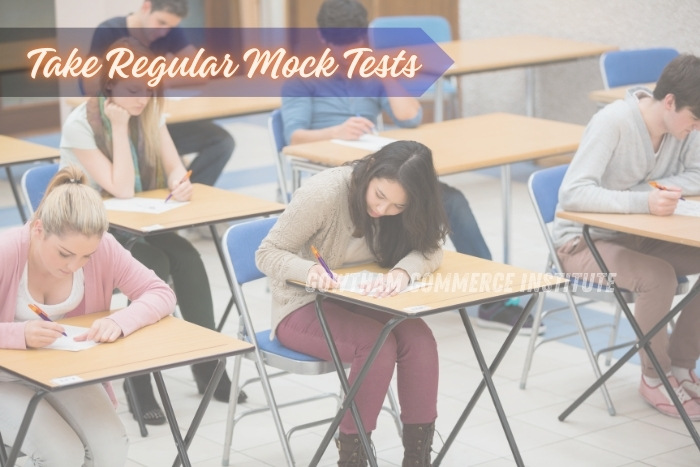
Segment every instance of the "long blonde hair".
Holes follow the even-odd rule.
[[[61,236],[66,233],[80,233],[88,237],[96,235],[101,236],[109,227],[107,213],[101,197],[97,191],[86,184],[86,176],[81,170],[73,166],[68,166],[59,170],[51,180],[41,201],[31,220],[32,224],[40,219],[45,233]]]
[[[136,135],[141,134],[144,142],[144,151],[141,156],[149,167],[157,167],[157,158],[161,155],[160,140],[160,123],[163,105],[162,86],[156,86],[153,90],[153,95],[140,115],[130,119],[129,131],[133,140],[137,140]],[[151,62],[154,57],[153,52],[134,38],[129,36],[117,40],[109,46],[107,51],[118,47],[127,48],[133,52],[135,61],[142,57],[147,57]],[[118,73],[114,73],[113,77],[109,78],[108,73],[102,73],[100,77],[100,91],[107,97],[111,97],[110,88],[116,83],[127,78],[120,77]],[[111,148],[111,143],[107,146],[108,158],[112,161]]]

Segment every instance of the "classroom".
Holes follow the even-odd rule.
[[[633,314],[637,307],[632,292],[614,293],[611,284],[625,283],[625,273],[601,271],[582,234],[570,248],[590,255],[591,269],[549,268],[550,245],[537,216],[550,208],[556,243],[558,228],[587,225],[598,246],[598,228],[627,232],[694,252],[700,245],[694,204],[700,199],[700,182],[647,184],[675,176],[656,167],[619,191],[649,191],[649,204],[638,211],[618,209],[611,194],[598,216],[573,207],[557,217],[552,203],[538,212],[529,182],[550,177],[543,189],[579,182],[563,165],[591,169],[573,157],[584,141],[595,147],[585,128],[636,84],[652,90],[664,67],[678,54],[700,57],[700,4],[695,0],[617,0],[445,0],[426,2],[371,0],[0,0],[0,167],[0,243],[30,221],[59,162],[77,164],[87,176],[86,183],[105,195],[110,234],[153,274],[153,288],[167,284],[177,302],[173,315],[140,330],[121,328],[126,337],[77,352],[29,349],[22,352],[47,356],[57,375],[30,381],[48,388],[47,401],[61,385],[82,386],[78,378],[107,383],[128,443],[123,466],[169,466],[175,461],[194,466],[408,465],[413,425],[432,433],[431,446],[414,465],[473,466],[679,466],[700,464],[700,398],[685,390],[675,366],[659,379],[657,366],[671,365],[676,346],[653,359],[634,351],[635,324],[622,312],[613,351],[594,354],[610,345],[611,327],[622,300]],[[317,301],[322,327],[333,323],[330,304],[348,303],[400,318],[380,328],[394,339],[390,326],[423,321],[433,336],[436,356],[428,375],[435,375],[437,420],[426,424],[400,421],[395,403],[416,387],[429,394],[431,376],[399,379],[395,368],[373,431],[348,434],[352,408],[342,418],[340,393],[349,391],[365,426],[367,393],[338,375],[333,349],[316,367],[269,379],[276,403],[259,382],[255,359],[261,346],[240,341],[241,326],[254,326],[257,332],[277,326],[277,337],[294,335],[283,318],[314,312],[314,291],[335,278],[335,269],[366,275],[368,268],[337,259],[346,254],[364,258],[371,249],[354,237],[336,251],[329,242],[344,219],[319,222],[312,215],[334,212],[335,206],[318,198],[336,193],[315,180],[339,180],[340,165],[360,159],[395,141],[418,141],[430,149],[443,207],[426,214],[452,223],[438,271],[388,266],[380,291],[412,285],[413,291],[374,301],[346,291]],[[267,58],[250,44],[217,59],[200,49],[201,72],[176,84],[177,53],[142,45],[190,40],[153,31],[231,31],[264,28],[317,28],[324,2],[360,4],[372,30],[375,20],[402,18],[410,28],[417,17],[437,19],[437,30],[425,31],[453,62],[436,84],[419,99],[387,97],[356,97],[344,89],[343,102],[323,109],[345,115],[325,124],[314,121],[304,97],[274,95],[287,80],[342,78],[347,65],[333,61],[334,45],[321,31],[313,30],[329,46],[314,57],[278,54]],[[142,57],[143,88],[126,88],[144,101],[133,108],[96,96],[127,81],[69,81],[70,75],[92,79],[88,64],[67,55],[51,61],[57,28],[89,28],[86,38],[104,20],[131,15],[144,21],[157,3],[186,5],[186,13],[167,11],[160,24],[139,24],[120,40],[134,62]],[[601,63],[618,51],[671,50],[652,78],[615,84]],[[669,100],[665,132],[654,149],[660,162],[673,137],[693,142],[677,150],[690,155],[679,164],[700,161],[697,114]],[[164,178],[142,167],[142,152],[151,154],[150,139],[124,123],[143,111],[144,133],[156,101],[165,105],[158,130]],[[422,73],[408,53],[400,61],[394,49],[371,68],[357,47],[353,71],[405,80]],[[21,315],[8,319],[0,305],[0,395],[21,366],[16,345],[7,344]],[[679,254],[669,306],[677,311],[689,303],[700,268],[693,270],[692,253]],[[109,378],[101,363],[68,365],[113,345],[127,362]],[[141,337],[152,329],[184,336],[188,357],[174,346],[156,350]],[[214,69],[236,81],[261,79],[233,97],[226,97]],[[653,217],[652,193],[688,211]],[[26,90],[23,76],[59,75],[58,85]],[[287,264],[280,259],[282,247],[312,230],[300,243],[305,250]],[[617,161],[610,170],[627,181],[643,171],[644,166]],[[660,333],[684,332],[693,322],[667,328],[660,311],[654,323],[640,322],[644,334],[655,324]],[[372,218],[391,216],[371,211],[372,188],[380,177],[367,182],[365,232],[372,232]],[[240,285],[236,251],[247,253],[256,268]],[[0,467],[15,437],[0,420]],[[105,171],[125,168],[137,185],[113,183]],[[96,135],[105,129],[108,141],[123,129],[131,144],[118,149]],[[27,453],[37,412],[15,465],[36,465]],[[110,298],[112,311],[133,305],[118,289]],[[43,190],[32,189],[29,174],[43,167]],[[668,398],[654,407],[647,392],[652,386]],[[146,87],[166,83],[162,102]],[[279,298],[293,301],[306,294],[293,314]],[[346,439],[354,444],[353,458],[343,459]],[[365,384],[375,388],[376,375],[369,366]],[[392,198],[391,186],[384,184],[376,196]],[[251,319],[237,315],[243,296]],[[602,389],[592,384],[607,371],[611,372]],[[242,393],[228,392],[237,375]],[[205,73],[208,89],[193,91]],[[103,54],[119,33],[93,52]],[[307,283],[292,274],[305,266]],[[273,71],[278,75],[274,88],[265,86]],[[278,405],[283,433],[270,406]],[[166,404],[158,394],[162,384],[170,398]],[[269,374],[276,372],[274,356],[266,366]],[[409,209],[399,200],[387,209]],[[300,225],[284,232],[295,215]],[[435,258],[422,255],[421,269]],[[297,398],[318,399],[296,405]],[[209,378],[222,379],[207,389]],[[536,331],[542,309],[542,333]],[[609,258],[601,245],[602,264]],[[85,143],[86,128],[94,137]],[[63,364],[74,373],[60,373]]]

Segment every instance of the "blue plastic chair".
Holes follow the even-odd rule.
[[[40,203],[51,179],[57,172],[59,168],[59,163],[50,163],[33,166],[24,173],[21,179],[21,188],[24,196],[29,205],[29,216],[33,215]]]
[[[400,47],[404,47],[423,44],[427,42],[425,36],[413,34],[373,34],[373,28],[421,28],[433,42],[447,42],[452,40],[451,26],[445,17],[430,15],[408,15],[406,16],[395,16],[377,17],[369,24],[369,38],[371,46],[376,49]],[[443,99],[450,102],[453,116],[458,116],[459,106],[458,89],[454,78],[443,82]],[[424,97],[432,100],[435,90],[435,85],[433,85],[425,92]]]
[[[543,309],[546,293],[541,294],[534,316],[533,329],[537,329],[544,318],[556,312],[567,310],[571,310],[577,330],[554,336],[539,337],[536,332],[531,334],[520,383],[521,390],[525,388],[535,349],[545,343],[563,339],[579,334],[581,338],[597,379],[601,375],[598,359],[601,354],[607,354],[606,364],[610,364],[611,353],[614,349],[630,346],[633,342],[616,344],[621,312],[620,308],[612,293],[592,282],[581,279],[569,278],[571,287],[563,289],[566,296],[567,305],[546,310]],[[567,164],[536,171],[528,179],[529,194],[549,253],[545,272],[556,274],[563,272],[550,231],[550,226],[555,218],[560,186],[568,168]],[[579,307],[595,301],[612,303],[615,307],[614,317],[611,323],[585,327],[581,315]],[[588,332],[607,327],[611,328],[607,346],[594,353],[588,337]],[[602,385],[600,389],[610,414],[614,416],[615,410],[606,387]],[[682,294],[688,292],[689,286],[687,278],[681,275],[678,279],[679,284],[676,294]],[[621,289],[622,295],[629,304],[635,301],[635,295],[630,291]],[[574,297],[584,300],[577,303]]]
[[[282,153],[282,149],[285,145],[283,120],[280,108],[271,112],[271,114],[268,120],[268,129],[275,152],[275,161],[278,183],[278,187],[281,199],[284,204],[288,204],[292,195],[288,188],[288,180],[287,176],[288,172],[286,158]]]
[[[240,316],[238,337],[254,344],[255,350],[246,354],[245,358],[255,361],[258,377],[250,379],[239,385],[239,381],[242,356],[235,356],[222,464],[228,465],[234,427],[240,419],[246,416],[269,410],[272,414],[279,439],[288,465],[293,467],[294,461],[289,444],[289,440],[294,431],[331,422],[332,417],[296,426],[286,432],[279,412],[279,408],[331,397],[338,400],[338,394],[324,393],[278,405],[269,379],[291,373],[301,375],[320,375],[337,371],[333,362],[319,359],[287,348],[281,344],[277,338],[270,340],[270,330],[256,331],[244,295],[242,285],[265,277],[255,264],[255,253],[262,241],[276,222],[276,218],[263,218],[231,226],[223,236],[222,242],[228,269],[232,278],[236,303]],[[261,382],[268,407],[248,410],[236,416],[238,390],[253,382]],[[401,431],[401,423],[398,416],[398,406],[390,389],[388,395],[390,407],[389,411],[393,417],[399,431]],[[267,367],[271,367],[282,371],[274,374],[268,374]],[[269,309],[264,312],[269,315]]]
[[[600,62],[601,75],[606,89],[621,86],[656,82],[667,64],[680,54],[675,48],[647,48],[645,49],[621,50],[608,52],[601,55]]]

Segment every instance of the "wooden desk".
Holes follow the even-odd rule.
[[[599,106],[603,106],[616,100],[624,99],[628,89],[635,86],[642,86],[647,88],[652,91],[655,87],[655,83],[642,83],[640,84],[623,86],[612,88],[593,91],[589,93],[589,98],[599,104]]]
[[[23,202],[14,179],[11,172],[11,166],[19,164],[46,161],[50,161],[59,157],[59,149],[37,144],[6,136],[0,134],[0,166],[4,166],[8,179],[22,222],[26,223],[27,217],[24,209]]]
[[[583,237],[601,271],[609,277],[610,272],[590,236],[590,227],[598,227],[655,239],[696,247],[700,247],[700,234],[698,230],[698,218],[683,216],[654,216],[650,214],[612,214],[569,212],[559,211],[557,217],[584,224]],[[649,345],[651,338],[660,331],[665,330],[668,324],[700,291],[700,282],[696,282],[690,291],[645,335],[641,330],[634,316],[618,288],[613,282],[609,282],[618,303],[639,340],[590,387],[558,417],[561,422],[602,385],[641,348],[645,350],[681,417],[696,445],[700,451],[700,437],[694,425],[688,416]]]
[[[186,452],[194,436],[220,377],[224,370],[226,357],[251,351],[254,347],[248,343],[172,317],[166,317],[157,323],[143,328],[125,338],[78,352],[43,349],[37,350],[0,350],[0,368],[20,378],[36,389],[36,394],[29,403],[17,439],[8,456],[7,465],[13,465],[39,401],[48,393],[153,372],[169,424],[177,445],[180,459],[184,465],[191,465]],[[162,377],[161,370],[206,361],[218,359],[218,365],[183,441]],[[109,314],[105,312],[61,320],[62,324],[89,326],[93,320]]]
[[[164,111],[167,123],[176,123],[248,115],[269,112],[281,107],[281,98],[277,97],[190,97],[186,98],[165,98]],[[68,97],[65,102],[73,109],[85,101],[87,97]]]
[[[458,309],[464,326],[481,369],[483,378],[432,465],[439,465],[485,388],[487,386],[517,464],[523,466],[522,460],[492,379],[493,375],[536,301],[540,291],[566,284],[567,280],[453,252],[446,250],[442,265],[432,274],[421,280],[431,284],[426,287],[387,298],[377,299],[348,292],[332,291],[323,292],[317,291],[316,310],[340,380],[346,395],[340,408],[329,428],[310,465],[317,465],[346,411],[351,409],[371,465],[377,465],[353,400],[382,345],[393,328],[405,319],[412,319]],[[323,301],[327,297],[361,305],[391,314],[393,318],[386,323],[365,364],[351,388],[348,381],[323,312]],[[533,294],[490,366],[486,362],[466,311],[466,307],[519,296]],[[484,277],[492,277],[489,290],[484,290],[478,285],[471,285],[470,278],[475,274]],[[337,270],[338,274],[355,272],[365,269],[380,272],[387,272],[374,265],[363,265],[355,267]],[[292,283],[297,286],[304,287],[303,283]]]
[[[526,67],[526,115],[534,117],[534,101],[535,85],[534,66],[550,64],[597,56],[605,52],[616,49],[617,47],[596,43],[533,35],[516,35],[486,38],[459,40],[438,44],[455,63],[444,73],[442,77],[460,76],[473,73],[502,70],[520,67]],[[439,79],[436,84],[436,98],[435,121],[441,121],[443,112],[443,80]]]
[[[504,237],[504,262],[509,262],[510,208],[511,188],[510,164],[550,156],[573,152],[577,149],[585,126],[504,113],[489,114],[422,125],[413,129],[401,129],[382,132],[381,136],[402,140],[413,140],[423,143],[432,150],[435,167],[439,175],[444,175],[497,166],[502,168],[501,184],[502,190]],[[299,188],[301,171],[316,172],[328,167],[332,167],[364,157],[369,151],[336,144],[329,141],[317,142],[287,146],[281,151],[289,157],[293,175],[293,189]]]
[[[110,227],[134,235],[133,241],[140,237],[176,231],[185,228],[204,226],[209,226],[220,259],[232,294],[223,316],[217,327],[220,332],[233,304],[233,283],[228,271],[218,232],[215,225],[220,223],[243,220],[255,217],[263,217],[281,213],[285,209],[284,205],[201,184],[193,184],[194,191],[191,202],[178,208],[159,214],[127,212],[121,211],[108,211]],[[166,188],[139,193],[138,197],[165,199],[169,192]]]

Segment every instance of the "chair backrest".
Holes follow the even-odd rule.
[[[275,109],[271,114],[268,120],[268,128],[275,151],[275,160],[278,184],[285,205],[289,202],[291,195],[287,187],[287,180],[286,161],[281,149],[285,146],[283,119],[280,109]]]
[[[530,176],[528,183],[531,199],[535,208],[536,212],[541,219],[543,223],[548,224],[554,220],[556,208],[558,201],[558,194],[561,183],[568,168],[568,164],[543,169],[535,172]]]
[[[600,67],[603,83],[606,89],[621,86],[656,82],[667,64],[680,53],[675,48],[647,48],[640,49],[612,51],[602,54],[600,60]]]
[[[51,179],[57,172],[59,167],[58,162],[33,166],[24,173],[21,179],[21,188],[25,198],[28,202],[30,215],[34,213],[38,207],[43,197]]]
[[[546,241],[550,258],[550,263],[555,267],[558,272],[562,272],[561,265],[556,254],[556,250],[551,235],[549,228],[549,224],[554,221],[558,202],[558,195],[560,186],[568,168],[568,164],[548,168],[537,171],[531,174],[528,181],[528,187],[531,200],[535,209],[535,213]]]
[[[226,261],[232,276],[234,283],[241,285],[261,278],[265,276],[257,267],[255,261],[255,254],[261,242],[267,235],[275,223],[277,218],[264,218],[233,225],[226,232],[222,240]]]
[[[406,46],[422,44],[426,42],[425,38],[414,34],[373,34],[372,28],[421,28],[433,42],[446,42],[452,40],[451,28],[447,19],[441,16],[421,15],[408,15],[406,16],[395,16],[377,17],[370,24],[369,35],[372,46],[376,48],[387,48],[399,46]]]

